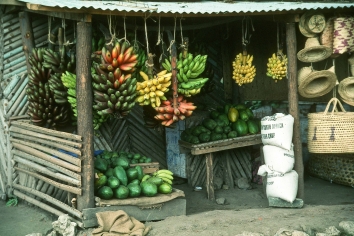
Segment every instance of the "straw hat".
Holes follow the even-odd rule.
[[[330,57],[332,53],[332,49],[329,47],[322,45],[321,46],[317,37],[312,37],[307,39],[305,44],[305,48],[301,50],[297,53],[297,57],[300,61],[305,62],[316,62],[321,61]]]
[[[354,54],[353,54],[348,58],[348,62],[350,67],[351,75],[354,76]]]
[[[298,73],[298,88],[300,95],[304,97],[309,98],[319,97],[324,95],[331,91],[335,87],[337,80],[337,78],[334,72],[334,66],[327,70],[317,71],[313,70],[312,67],[305,67],[300,69]]]
[[[347,77],[340,82],[338,88],[338,92],[343,101],[348,104],[354,106],[354,77]]]
[[[299,29],[302,34],[307,37],[312,37],[316,36],[316,34],[320,33],[323,31],[326,24],[324,15],[315,11],[308,11],[303,14],[300,18],[299,25]]]

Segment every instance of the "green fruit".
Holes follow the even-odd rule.
[[[114,169],[114,176],[117,177],[122,185],[126,186],[128,181],[128,176],[127,178],[126,171],[122,168],[124,167],[119,166],[116,166]]]
[[[157,187],[154,183],[146,181],[145,181],[140,184],[140,185],[142,189],[142,194],[146,196],[151,197],[155,196],[157,193]]]
[[[134,154],[132,158],[136,160],[139,160],[141,157],[141,155],[137,153],[135,154]]]
[[[146,158],[145,161],[145,163],[151,163],[152,161],[152,159],[150,158]]]
[[[130,183],[130,185],[129,183],[127,187],[129,190],[129,197],[139,197],[141,194],[141,188],[139,184],[135,183]]]
[[[112,189],[108,186],[102,186],[98,191],[97,195],[99,195],[97,196],[103,199],[108,200],[112,199],[113,195],[113,193]]]
[[[107,160],[100,158],[96,158],[94,162],[94,165],[95,169],[96,169],[103,173],[104,172],[108,169],[108,164]]]
[[[132,183],[141,185],[140,184],[141,182],[139,179],[135,179],[133,180],[128,184]]]
[[[239,119],[234,123],[232,125],[232,130],[237,131],[238,136],[243,136],[247,134],[248,132],[248,128],[247,124],[244,120],[240,119]]]
[[[132,159],[131,162],[131,164],[137,164],[138,162],[138,160]]]
[[[129,194],[129,188],[125,186],[121,185],[116,189],[114,191],[114,197],[118,199],[124,199],[128,198]]]
[[[134,167],[137,171],[138,173],[138,177],[136,178],[140,181],[141,181],[144,175],[143,168],[139,165],[138,165]]]
[[[120,182],[118,178],[114,176],[110,176],[112,177],[109,177],[107,181],[107,185],[112,189],[114,189],[118,188],[118,187],[120,184]]]
[[[143,158],[141,158],[137,161],[140,163],[144,163],[145,161],[145,159]]]
[[[248,120],[247,123],[248,128],[248,132],[251,134],[257,134],[259,131],[259,127],[258,123],[260,123],[256,120]]]
[[[119,156],[121,157],[116,158],[113,163],[113,166],[120,166],[124,168],[122,169],[128,169],[130,166],[130,162],[128,158],[126,157]]]
[[[227,136],[229,138],[236,138],[238,136],[237,131],[230,131]]]
[[[171,185],[167,183],[162,183],[158,188],[158,192],[163,194],[167,194],[171,193],[173,189]]]
[[[253,115],[252,109],[251,111],[248,107],[247,109],[245,109],[246,114],[247,114],[249,119],[253,119],[254,117],[254,113]]]
[[[215,119],[221,114],[216,110],[212,110],[210,113],[210,118]]]
[[[156,186],[160,186],[163,182],[164,181],[160,178],[155,176],[150,178],[146,181],[154,183]]]
[[[242,120],[247,122],[249,120],[249,116],[246,110],[244,109],[245,110],[240,110],[239,113],[239,118],[242,119]]]
[[[113,176],[114,170],[114,169],[110,167],[111,168],[108,168],[104,174],[109,178],[109,177]]]
[[[94,181],[94,190],[97,191],[99,189],[107,183],[107,176],[104,175],[100,173],[99,175],[98,173],[99,178]]]
[[[126,172],[127,177],[129,181],[136,179],[138,179],[138,170],[136,168],[132,167],[131,167],[127,169]]]

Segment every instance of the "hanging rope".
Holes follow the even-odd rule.
[[[149,55],[149,47],[148,38],[147,29],[147,25],[146,21],[147,19],[146,14],[144,20],[145,34],[147,49],[147,55]]]
[[[108,16],[107,17],[108,23],[110,35],[111,35],[111,39],[110,42],[106,43],[106,45],[112,45],[115,43],[113,43],[116,39],[115,29],[114,31],[113,29],[112,22],[112,18],[111,14]]]
[[[51,31],[51,18],[52,17],[48,16],[48,32],[49,30],[48,35],[48,40],[51,44],[55,44],[55,43],[51,41],[50,37]]]
[[[252,34],[250,32],[250,26],[252,30],[253,33],[254,31],[254,29],[253,24],[251,18],[247,17],[244,17],[242,21],[242,44],[243,46],[247,46],[250,42],[250,41]]]
[[[158,24],[158,37],[156,45],[159,45],[161,42],[160,27],[160,23],[161,19],[159,15]]]
[[[177,17],[177,16],[173,19],[175,19],[174,28],[174,35],[173,40],[171,40],[170,44],[167,50],[168,51],[171,53],[172,46],[175,42],[176,25]]]
[[[183,18],[183,14],[182,17],[180,19],[180,24],[181,38],[181,42],[183,48],[184,46],[184,41],[183,34],[182,23],[181,23]]]

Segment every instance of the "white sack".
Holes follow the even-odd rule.
[[[285,149],[290,150],[292,142],[293,130],[294,118],[290,114],[286,115],[282,113],[276,113],[271,116],[266,116],[261,119],[261,127],[262,143],[265,145],[271,145],[280,147]]]
[[[261,165],[258,171],[258,175],[264,176],[266,175],[267,176],[266,189],[266,193],[267,197],[276,197],[282,199],[291,203],[295,200],[297,194],[298,186],[298,176],[297,172],[293,170],[287,173],[283,174],[278,172],[274,172],[269,169],[266,165]]]
[[[290,171],[294,168],[294,154],[293,145],[292,143],[290,150],[287,150],[276,146],[268,145],[264,145],[263,148],[263,153],[265,165],[267,165],[270,170],[273,171],[279,172],[284,174]]]

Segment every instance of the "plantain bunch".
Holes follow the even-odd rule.
[[[252,65],[253,59],[253,55],[250,55],[246,53],[248,52],[244,52],[236,55],[235,59],[232,64],[233,68],[233,78],[238,85],[241,86],[244,84],[250,83],[254,80],[256,73],[256,69],[254,65]]]
[[[279,50],[277,54],[273,53],[271,57],[268,60],[267,67],[267,71],[266,75],[269,77],[271,77],[276,83],[278,80],[282,80],[285,76],[286,78],[287,70],[287,60],[288,62],[286,55],[284,54],[280,51]]]
[[[136,100],[141,106],[150,105],[154,108],[160,106],[162,101],[168,100],[165,95],[169,90],[169,86],[171,85],[172,81],[171,82],[172,73],[167,71],[168,70],[163,70],[157,74],[150,80],[149,76],[142,71],[140,71],[140,74],[144,80],[143,82],[138,82],[136,87],[138,96],[137,96]]]
[[[131,75],[136,69],[135,67],[138,62],[138,55],[134,53],[133,46],[130,46],[126,41],[122,42],[116,41],[111,45],[106,45],[102,48],[101,55],[101,62],[99,63],[93,61],[92,66],[92,74],[94,98],[94,103],[93,108],[100,116],[107,117],[112,116],[116,118],[121,118],[129,114],[130,110],[135,106],[137,79]]]
[[[28,110],[28,114],[30,117],[32,122],[36,125],[48,128],[54,128],[67,125],[70,120],[70,108],[67,103],[57,103],[55,100],[55,90],[51,89],[50,83],[49,82],[53,73],[56,68],[47,66],[44,60],[45,54],[48,49],[42,48],[33,48],[33,49],[29,58],[29,63],[31,67],[29,75],[29,82],[26,90],[26,94],[29,102]]]

